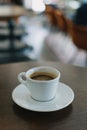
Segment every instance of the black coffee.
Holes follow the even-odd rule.
[[[37,72],[33,73],[30,77],[31,79],[44,81],[47,80],[51,80],[57,77],[55,76],[57,75],[50,74],[52,73],[40,72]]]

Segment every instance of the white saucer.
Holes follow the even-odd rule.
[[[27,90],[26,86],[25,86],[21,84],[16,87],[13,91],[12,94],[12,98],[15,103],[21,107],[25,109],[34,111],[43,112],[47,112],[56,111],[62,109],[66,107],[70,104],[71,104],[74,99],[74,93],[72,89],[70,87],[63,83],[59,83],[59,86],[57,91],[58,91],[55,98],[53,100],[46,102],[40,102],[33,99],[32,98],[30,95],[29,91]]]

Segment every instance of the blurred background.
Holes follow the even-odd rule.
[[[1,11],[0,16],[0,64],[7,63],[26,61],[59,61],[63,63],[75,65],[83,67],[86,67],[87,65],[87,34],[86,24],[81,23],[76,20],[80,18],[78,17],[77,19],[77,12],[79,8],[87,2],[86,0],[20,0],[19,2],[15,0],[4,0],[0,1],[0,7]],[[81,20],[82,18],[87,16],[81,16]],[[75,31],[76,28],[76,33]]]

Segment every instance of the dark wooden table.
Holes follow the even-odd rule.
[[[87,68],[76,67],[71,65],[62,64],[57,62],[25,62],[21,63],[7,64],[0,65],[0,130],[87,130]],[[25,71],[33,67],[40,66],[43,65],[54,67],[61,71],[61,82],[63,82],[68,85],[72,88],[75,94],[75,98],[71,105],[61,110],[54,112],[35,112],[28,110],[26,110],[16,105],[13,101],[11,96],[13,90],[19,83],[17,79],[17,75],[22,71]]]

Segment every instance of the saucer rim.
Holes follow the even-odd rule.
[[[71,94],[72,98],[66,105],[65,105],[61,108],[55,109],[55,108],[51,110],[43,110],[45,109],[39,110],[35,109],[31,108],[33,109],[29,108],[28,108],[18,103],[17,104],[17,100],[15,100],[14,95],[15,91],[19,86],[23,85],[25,87],[27,86],[25,86],[22,84],[17,85],[13,90],[12,93],[12,98],[15,104],[24,109],[37,112],[53,112],[58,111],[67,107],[73,102],[75,96],[74,92],[71,87],[66,84],[62,82],[59,82],[59,85],[62,85],[63,87],[67,87],[70,92],[71,90],[72,96]],[[32,100],[38,103],[38,102],[43,103],[40,101],[34,100],[32,97]],[[46,103],[52,102],[55,100],[51,100],[51,101],[46,102],[42,102],[45,104]],[[29,94],[29,96],[30,96],[30,95]],[[56,100],[55,101],[56,103]]]

